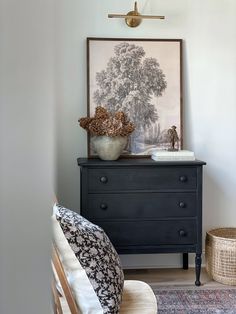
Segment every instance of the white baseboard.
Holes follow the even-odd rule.
[[[129,254],[131,255],[120,255],[121,260],[123,268],[126,269],[140,269],[161,268],[182,268],[182,254],[144,254],[136,255]],[[195,254],[193,253],[189,253],[189,267],[195,267]],[[203,252],[202,257],[202,265],[204,268],[205,264],[205,252]]]

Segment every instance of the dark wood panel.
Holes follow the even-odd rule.
[[[123,167],[119,168],[100,168],[88,169],[88,192],[103,191],[132,190],[147,190],[182,189],[186,190],[191,189],[196,189],[197,185],[197,171],[196,167],[176,167],[172,168],[164,167],[155,169],[147,167],[133,168],[128,169]]]
[[[167,167],[178,166],[200,166],[205,165],[207,164],[203,161],[199,160],[189,161],[155,161],[149,157],[150,158],[119,158],[118,160],[112,161],[104,161],[98,158],[79,158],[78,157],[77,162],[80,167],[127,167],[129,168],[135,166],[141,167],[145,166],[159,168],[157,167],[169,166]]]
[[[130,246],[137,246],[178,245],[188,245],[196,243],[196,223],[194,219],[192,220],[184,220],[180,221],[176,220],[168,221],[150,221],[116,222],[112,221],[106,222],[95,222],[99,225],[104,229],[108,236],[111,240],[115,247]]]
[[[201,257],[202,247],[202,166],[207,163],[198,160],[192,161],[171,161],[155,162],[149,158],[143,159],[120,159],[116,161],[104,161],[97,159],[78,158],[78,163],[81,169],[81,207],[82,215],[104,228],[117,250],[121,254],[164,253],[183,253],[196,252],[195,262],[196,266],[196,285],[200,284]],[[187,262],[182,265],[186,268]]]
[[[142,246],[116,246],[116,251],[120,254],[144,254],[163,253],[180,253],[185,252],[192,253],[196,252],[196,245],[194,244],[186,244],[178,245],[174,244],[176,245],[164,245],[146,246],[148,245]]]
[[[197,201],[195,193],[130,193],[126,194],[90,194],[88,198],[88,205],[84,213],[82,210],[82,214],[91,219],[143,219],[170,217],[193,217],[197,215],[196,210],[196,203]]]

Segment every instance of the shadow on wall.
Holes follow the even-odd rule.
[[[209,170],[210,165],[207,165],[208,169],[205,169],[204,173],[203,192],[203,236],[205,236],[205,232],[211,229],[218,227],[228,227],[233,224],[232,220],[229,217],[231,213],[232,201],[231,203],[232,194],[228,189],[228,185],[225,180],[223,180],[219,170],[217,168],[217,173],[214,174],[211,167]],[[228,175],[227,178],[228,181]]]

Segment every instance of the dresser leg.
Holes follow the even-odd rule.
[[[195,263],[196,279],[195,284],[196,286],[200,286],[201,284],[200,280],[201,264],[202,260],[201,258],[201,254],[198,254],[197,252],[195,259]]]
[[[183,269],[186,270],[188,269],[188,253],[183,253]]]

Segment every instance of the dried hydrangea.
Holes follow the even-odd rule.
[[[108,112],[104,107],[98,106],[95,111],[95,117],[86,117],[79,119],[80,126],[93,135],[105,135],[111,137],[120,136],[124,137],[127,136],[133,132],[135,128],[133,123],[130,122],[124,112],[120,111],[113,114]]]
[[[86,118],[88,117],[84,118],[81,118],[79,121],[81,127],[85,129],[87,129],[89,125],[92,121],[92,118]]]
[[[98,119],[102,119],[104,120],[109,118],[109,114],[107,110],[103,107],[99,106],[97,108],[96,106],[95,113],[95,118]]]
[[[105,135],[105,130],[101,128],[101,126],[103,122],[103,120],[101,119],[92,119],[88,124],[85,129],[91,133],[93,135],[97,135],[97,134],[101,135]]]
[[[124,112],[120,111],[119,111],[115,113],[114,116],[115,118],[119,120],[123,123],[125,123],[127,118]]]

